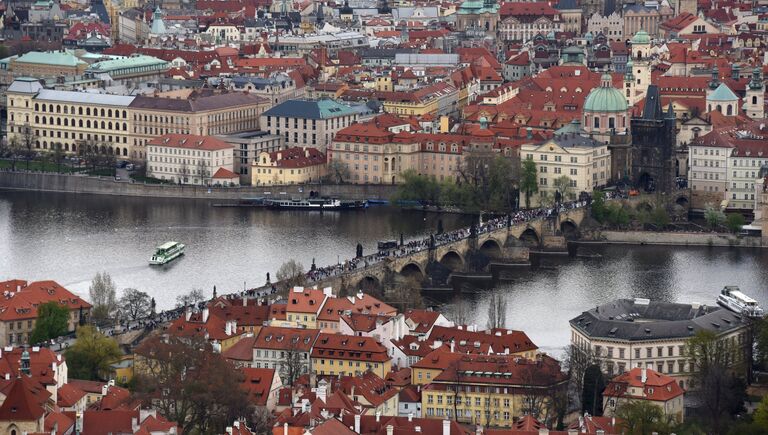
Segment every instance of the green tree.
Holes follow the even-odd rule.
[[[689,339],[685,349],[685,355],[690,360],[692,367],[689,387],[697,392],[703,410],[702,415],[705,424],[714,433],[723,433],[728,419],[743,410],[743,403],[746,396],[744,382],[734,376],[734,371],[738,369],[741,353],[737,346],[732,344],[727,340],[719,339],[714,332],[704,330]]]
[[[649,221],[657,227],[662,228],[666,227],[670,222],[670,217],[665,208],[661,205],[657,205],[649,214]]]
[[[726,223],[725,223],[729,230],[733,233],[738,233],[742,228],[745,224],[745,219],[743,215],[739,213],[729,213],[726,218]]]
[[[764,433],[768,433],[768,394],[761,399],[761,400],[754,413],[753,420],[753,424],[764,431]]]
[[[111,320],[117,308],[116,299],[116,286],[110,275],[104,271],[95,275],[89,288],[89,294],[93,308],[91,314],[93,321],[97,322],[103,322]]]
[[[18,161],[21,150],[21,143],[18,136],[14,135],[8,142],[7,147],[7,152],[9,153],[11,161],[11,167],[12,171],[16,171],[16,165]]]
[[[532,158],[523,159],[520,182],[520,189],[525,195],[525,200],[526,208],[530,208],[530,196],[538,191],[538,174],[536,165]]]
[[[601,416],[603,413],[603,403],[602,394],[605,388],[605,382],[604,377],[599,365],[595,364],[585,368],[582,395],[582,411],[587,412],[594,416]]]
[[[50,301],[38,306],[38,316],[32,333],[30,337],[29,342],[37,344],[61,336],[67,333],[68,328],[69,310],[54,301]]]
[[[89,380],[103,380],[109,376],[110,365],[122,356],[116,341],[101,334],[95,327],[89,325],[78,328],[77,333],[77,338],[74,344],[66,350],[65,354],[68,365],[70,378]]]
[[[606,208],[605,215],[605,220],[609,225],[618,227],[622,227],[628,225],[630,221],[630,216],[628,211],[619,203],[614,202],[609,204]]]
[[[756,353],[755,358],[759,366],[764,370],[768,365],[768,319],[764,318],[755,323],[755,347]]]
[[[563,201],[573,199],[574,194],[573,189],[571,186],[571,178],[567,175],[563,175],[554,179],[553,185],[557,191],[561,193]]]
[[[592,217],[599,222],[603,222],[606,216],[605,196],[604,192],[598,190],[594,190],[592,194],[592,201],[590,205],[591,213]]]
[[[704,216],[705,220],[710,227],[713,231],[717,229],[720,225],[722,225],[726,218],[723,212],[716,208],[711,205],[707,205],[705,211]]]
[[[407,170],[402,173],[403,182],[399,185],[395,196],[395,200],[406,201],[424,201],[433,204],[437,204],[440,197],[440,184],[432,177],[420,175],[414,170]]]
[[[513,168],[510,159],[498,156],[491,161],[489,166],[488,183],[488,196],[486,199],[486,209],[499,211],[512,210],[514,203],[514,196],[516,193],[513,187]]]
[[[650,435],[655,432],[665,432],[668,427],[666,420],[661,408],[646,401],[628,401],[619,406],[616,414],[621,420],[627,435]]]

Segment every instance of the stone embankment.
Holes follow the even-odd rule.
[[[93,177],[48,173],[18,172],[0,171],[0,189],[106,195],[217,200],[228,201],[259,197],[286,198],[307,197],[311,191],[319,192],[321,196],[333,197],[352,200],[365,200],[369,199],[388,200],[394,193],[396,187],[391,185],[320,184],[260,187],[247,186],[239,187],[210,187],[134,183],[126,181],[116,181],[110,177]]]
[[[581,241],[614,244],[645,245],[695,246],[737,247],[760,248],[768,246],[768,241],[760,237],[750,236],[741,236],[733,234],[706,232],[660,232],[638,231],[611,231],[604,230],[595,232]]]

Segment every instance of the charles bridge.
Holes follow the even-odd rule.
[[[357,267],[320,278],[308,284],[337,289],[344,288],[354,290],[378,287],[387,279],[395,275],[407,278],[414,278],[421,281],[427,278],[429,265],[436,262],[453,272],[478,272],[470,266],[472,255],[479,253],[484,257],[498,263],[518,263],[527,261],[530,251],[565,251],[567,240],[577,238],[580,226],[588,214],[587,207],[565,209],[555,216],[519,222],[502,222],[482,227],[480,231],[468,229],[458,231],[462,236],[443,243],[438,242],[402,253],[395,249],[393,254],[378,259],[374,262],[360,262]]]

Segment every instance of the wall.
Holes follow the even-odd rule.
[[[265,197],[306,197],[311,190],[319,191],[321,196],[335,197],[352,200],[373,199],[389,199],[395,192],[397,186],[387,185],[324,185],[261,187],[211,188],[195,186],[160,185],[121,182],[116,182],[108,177],[90,177],[70,175],[14,172],[0,172],[0,188],[19,190],[77,193],[147,197],[166,197],[200,199],[238,200],[242,198]]]
[[[625,244],[671,245],[682,246],[718,246],[761,247],[768,246],[763,242],[761,237],[742,237],[730,234],[714,233],[662,232],[622,231],[603,231],[595,233],[594,240],[610,243]]]

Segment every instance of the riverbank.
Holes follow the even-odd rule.
[[[767,246],[762,237],[748,236],[742,236],[733,234],[719,233],[685,232],[659,232],[637,231],[598,231],[578,243],[592,243],[626,245],[650,245],[673,246],[703,246],[728,247],[763,248]]]
[[[133,183],[126,181],[116,181],[110,177],[93,177],[66,174],[1,171],[0,176],[0,189],[30,191],[142,197],[196,199],[237,200],[256,197],[285,198],[308,197],[311,190],[323,196],[353,200],[388,200],[395,192],[397,186],[389,185],[324,184],[258,187],[249,186],[233,187],[210,187],[182,185]]]

